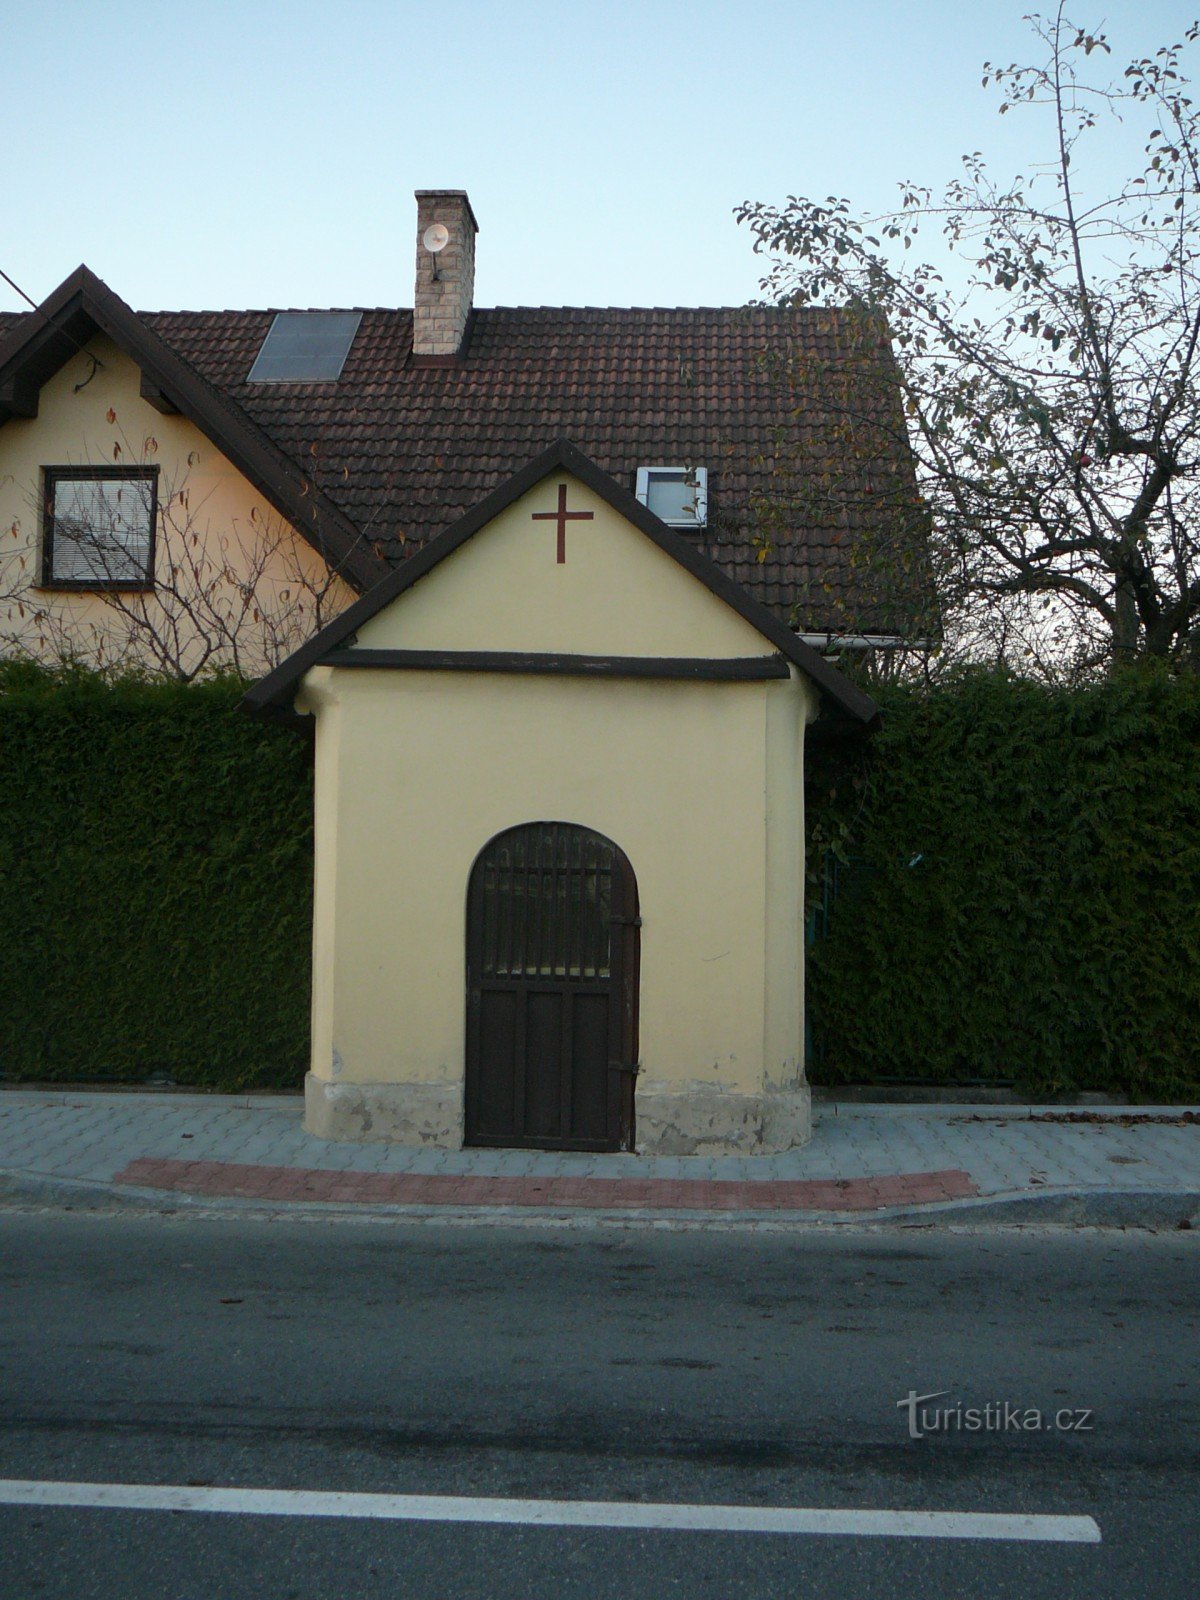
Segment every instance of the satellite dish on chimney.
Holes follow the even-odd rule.
[[[431,253],[436,255],[442,251],[450,241],[449,229],[442,223],[436,222],[426,228],[422,237],[423,246]]]

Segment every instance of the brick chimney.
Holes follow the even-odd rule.
[[[438,358],[438,363],[455,358],[462,349],[473,302],[476,220],[465,190],[419,190],[415,192],[418,208],[413,340],[414,359]],[[439,252],[430,251],[425,242],[426,232],[435,224],[442,224],[450,237]]]

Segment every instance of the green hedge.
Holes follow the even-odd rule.
[[[977,671],[931,691],[884,691],[885,727],[867,749],[815,750],[809,762],[810,900],[814,926],[828,924],[810,948],[808,991],[817,1082],[1007,1081],[1030,1094],[1104,1088],[1146,1099],[1196,1098],[1200,1085],[1200,681],[1131,672],[1086,690],[1068,693]],[[821,864],[840,856],[838,891],[824,917]]]
[[[809,751],[811,905],[822,934],[810,949],[808,990],[817,1082],[1012,1082],[1031,1093],[1110,1088],[1145,1098],[1196,1098],[1200,1090],[1200,682],[1132,674],[1072,695],[977,672],[931,691],[883,691],[885,726],[875,740]],[[240,685],[117,684],[0,666],[0,1071],[7,1079],[143,1081],[155,1076],[221,1089],[300,1085],[307,1057],[311,910],[311,753],[304,738],[252,721],[236,709]],[[838,894],[824,906],[825,865],[840,858]]]
[[[304,738],[251,720],[235,708],[242,686],[220,681],[194,686],[130,682],[107,686],[81,673],[54,680],[29,669],[9,667],[0,672],[0,1072],[8,1079],[142,1081],[160,1074],[181,1083],[233,1089],[301,1084],[307,1056],[311,920],[311,752]]]

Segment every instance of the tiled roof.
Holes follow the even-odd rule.
[[[342,509],[388,562],[400,562],[558,438],[566,438],[629,490],[640,465],[689,463],[709,469],[709,528],[694,536],[730,577],[802,631],[903,631],[911,606],[896,599],[894,581],[871,580],[853,565],[865,542],[887,538],[899,505],[918,503],[897,398],[852,380],[867,361],[889,360],[879,325],[864,343],[861,320],[833,310],[495,308],[474,311],[464,360],[452,367],[413,366],[411,310],[367,310],[338,382],[252,386],[245,380],[274,315],[272,311],[143,313],[143,320],[216,389],[224,393]],[[782,493],[791,504],[782,519],[763,524],[755,500]],[[0,317],[0,338],[19,319]]]

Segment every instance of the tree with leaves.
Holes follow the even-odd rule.
[[[1200,179],[1200,128],[1184,66],[1200,26],[1114,75],[1106,36],[1070,23],[1061,7],[1053,18],[1030,17],[1040,59],[1033,65],[984,66],[983,85],[1000,93],[1000,113],[1041,117],[1046,157],[1027,174],[997,182],[978,152],[964,157],[962,174],[942,195],[906,181],[895,212],[858,217],[846,200],[790,198],[785,205],[745,204],[737,212],[770,264],[762,289],[783,305],[855,307],[868,327],[886,318],[896,361],[875,364],[876,394],[862,372],[840,391],[848,426],[860,408],[875,430],[889,412],[881,391],[900,395],[890,412],[911,447],[930,517],[929,548],[948,644],[1019,664],[1031,657],[1053,675],[1086,674],[1137,655],[1159,658],[1178,671],[1200,669],[1200,246],[1196,232]],[[858,556],[886,586],[891,551],[866,547]],[[1123,172],[1114,169],[1114,149],[1131,151]]]

